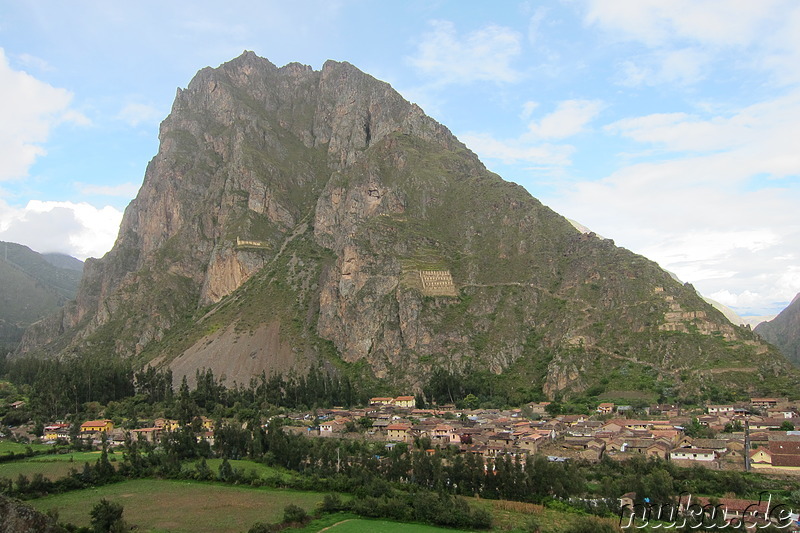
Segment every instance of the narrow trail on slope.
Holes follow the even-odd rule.
[[[346,522],[352,521],[354,519],[346,519],[324,528],[318,531],[320,532],[317,533],[321,533],[337,526]]]

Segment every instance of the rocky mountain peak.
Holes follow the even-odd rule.
[[[77,300],[61,314],[28,331],[24,349],[64,353],[104,351],[172,367],[178,380],[204,366],[241,382],[262,371],[303,371],[318,362],[331,370],[353,364],[372,377],[418,390],[434,370],[496,374],[522,391],[551,395],[581,391],[602,382],[604,387],[623,387],[631,375],[697,391],[704,373],[686,372],[687,364],[765,380],[787,366],[750,332],[734,327],[695,294],[650,262],[605,240],[585,235],[518,186],[488,172],[475,155],[442,126],[387,85],[345,62],[327,61],[319,72],[297,62],[279,67],[249,51],[220,67],[203,69],[176,97],[171,113],[161,124],[159,152],[148,165],[140,192],[126,210],[116,245],[103,259],[88,262]],[[763,362],[762,374],[752,372],[753,359]]]

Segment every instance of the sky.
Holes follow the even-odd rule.
[[[795,0],[532,0],[524,2],[331,0],[295,2],[226,0],[108,2],[84,0],[17,0],[0,2],[0,240],[22,243],[40,252],[60,251],[81,258],[101,256],[112,247],[124,209],[140,187],[147,163],[158,151],[158,124],[169,114],[174,95],[204,66],[216,66],[250,50],[280,66],[295,61],[320,69],[326,59],[346,61],[392,86],[448,128],[502,178],[519,183],[546,205],[620,245],[643,255],[741,315],[775,315],[800,291],[800,3]]]

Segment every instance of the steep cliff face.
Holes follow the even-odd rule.
[[[800,294],[797,294],[789,306],[771,321],[763,322],[756,327],[754,331],[763,338],[777,347],[788,359],[796,364],[800,364]]]
[[[159,154],[149,163],[141,191],[125,212],[117,244],[103,259],[88,262],[77,300],[64,313],[29,330],[24,349],[67,352],[109,350],[156,364],[171,365],[178,378],[205,366],[240,382],[261,371],[302,371],[315,361],[340,364],[365,362],[370,373],[402,387],[418,387],[434,369],[504,373],[522,389],[544,391],[548,396],[579,391],[593,386],[622,387],[631,376],[651,372],[672,385],[692,387],[728,372],[745,389],[786,370],[788,364],[748,331],[733,326],[694,293],[650,262],[591,234],[584,234],[518,187],[491,173],[451,133],[389,87],[346,63],[327,62],[319,72],[295,63],[279,68],[249,52],[229,63],[200,71],[185,90],[179,90],[171,114],[161,125]]]

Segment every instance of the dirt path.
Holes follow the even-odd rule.
[[[317,533],[321,533],[339,525],[346,522],[353,520],[354,519],[345,519],[347,520],[343,520],[332,525],[324,528],[318,531],[320,532]]]

